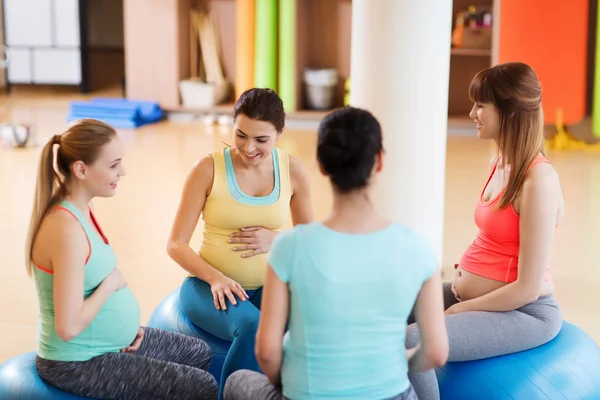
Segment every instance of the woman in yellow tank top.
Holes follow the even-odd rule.
[[[188,176],[169,240],[168,251],[171,258],[191,275],[183,281],[180,293],[182,308],[193,323],[219,338],[233,342],[224,363],[220,385],[222,389],[228,375],[239,369],[260,370],[254,355],[255,337],[259,319],[262,288],[267,266],[266,254],[277,233],[291,218],[293,225],[311,222],[313,218],[308,173],[299,160],[275,146],[284,128],[285,114],[282,101],[275,92],[269,89],[250,89],[241,95],[234,107],[234,147],[223,149],[203,158],[196,163]],[[204,222],[203,242],[199,254],[190,247],[189,243],[201,214]]]

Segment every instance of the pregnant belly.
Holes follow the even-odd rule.
[[[254,290],[259,288],[263,285],[268,261],[266,254],[260,254],[246,258],[241,257],[244,253],[248,253],[251,251],[232,251],[233,245],[229,244],[225,242],[216,245],[213,243],[204,243],[200,251],[200,257],[210,265],[228,277],[239,283],[245,290]]]
[[[506,285],[507,283],[490,279],[477,275],[465,270],[458,266],[455,270],[453,283],[455,292],[461,300],[468,300],[482,296]]]
[[[463,301],[473,299],[484,295],[500,288],[510,283],[508,283],[487,278],[477,275],[465,270],[459,266],[455,269],[455,273],[453,282],[455,294]],[[544,296],[553,293],[554,289],[552,282],[544,282],[540,292],[540,296]]]
[[[117,351],[122,348],[129,346],[134,339],[140,327],[141,319],[141,314],[139,304],[135,296],[128,286],[114,292],[107,300],[93,323],[93,335],[94,345],[98,350],[107,351]]]

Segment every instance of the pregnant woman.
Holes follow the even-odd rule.
[[[308,174],[298,159],[277,148],[276,144],[284,128],[285,115],[282,101],[274,91],[267,89],[250,89],[241,95],[234,108],[234,147],[223,149],[201,159],[193,168],[187,180],[168,244],[168,253],[190,276],[185,279],[180,292],[182,308],[193,323],[219,338],[233,342],[224,363],[221,381],[221,388],[232,372],[243,368],[258,371],[259,367],[254,354],[255,338],[259,319],[263,283],[266,275],[267,257],[272,241],[290,217],[294,225],[313,221]],[[202,244],[199,255],[190,247],[189,243],[201,214],[205,224]]]
[[[116,193],[117,183],[124,174],[122,145],[114,129],[100,121],[85,119],[73,123],[67,131],[50,139],[43,149],[38,175],[34,204],[26,248],[27,271],[34,276],[39,302],[39,328],[36,368],[43,380],[69,393],[99,399],[217,399],[217,385],[213,376],[207,372],[211,359],[210,347],[199,339],[151,328],[140,327],[140,307],[119,268],[116,256],[89,204],[96,197],[113,197]]]
[[[535,73],[528,65],[521,63],[507,63],[483,70],[475,76],[470,87],[470,96],[474,103],[470,116],[476,122],[479,138],[496,141],[499,154],[492,164],[490,174],[475,207],[475,222],[480,231],[455,268],[455,281],[444,285],[444,300],[450,352],[448,361],[467,361],[514,353],[539,346],[553,339],[562,327],[562,314],[555,299],[550,266],[550,256],[555,230],[563,218],[565,207],[558,175],[543,152],[543,119],[541,85]],[[411,380],[420,400],[439,399],[438,383],[434,371],[411,374]],[[414,324],[409,326],[407,334],[407,348],[415,347],[419,339],[418,327]]]

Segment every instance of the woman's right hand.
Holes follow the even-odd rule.
[[[227,310],[225,295],[233,305],[237,304],[234,294],[238,296],[242,301],[246,301],[249,297],[246,292],[239,283],[222,274],[219,275],[219,276],[209,282],[213,296],[215,306],[217,310]]]
[[[122,289],[128,285],[124,277],[116,266],[113,271],[104,279],[104,282],[110,287],[112,291],[117,291]]]

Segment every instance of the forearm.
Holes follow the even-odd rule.
[[[82,302],[80,308],[72,316],[68,321],[57,319],[57,330],[61,338],[65,341],[69,341],[76,337],[88,327],[94,320],[105,303],[115,290],[105,279],[89,297]]]
[[[525,288],[517,281],[508,284],[500,288],[479,297],[458,303],[461,312],[470,311],[479,311],[502,312],[515,310],[535,300],[538,296]]]
[[[428,353],[426,348],[419,344],[417,347],[407,350],[408,367],[410,372],[422,372],[427,371],[437,366],[432,356],[431,358]]]
[[[204,281],[209,283],[217,277],[223,274],[217,270],[205,261],[186,244],[180,243],[169,243],[168,250],[169,256],[179,265],[185,270],[194,276]]]

